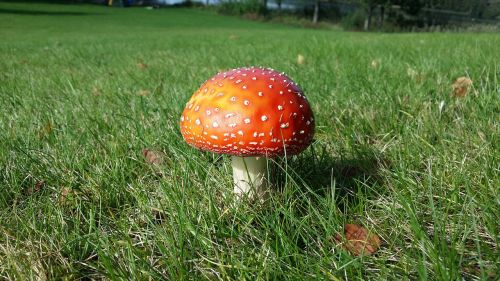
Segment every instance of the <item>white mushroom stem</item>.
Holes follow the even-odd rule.
[[[266,180],[267,172],[267,162],[265,157],[244,157],[232,156],[232,162],[234,185],[234,193],[239,197],[243,197],[247,196],[251,198],[255,195],[259,196],[265,193],[268,185]]]

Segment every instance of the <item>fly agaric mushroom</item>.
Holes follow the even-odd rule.
[[[244,67],[219,73],[207,81],[196,91],[188,102],[180,119],[181,133],[188,144],[199,149],[232,156],[232,164],[234,183],[234,192],[238,195],[261,194],[266,191],[267,183],[265,177],[267,173],[267,164],[266,157],[287,156],[298,154],[308,147],[313,138],[315,126],[313,114],[309,104],[301,89],[289,77],[270,68]]]

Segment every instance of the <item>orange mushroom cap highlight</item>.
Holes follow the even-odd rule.
[[[181,133],[188,144],[199,149],[236,156],[264,156],[268,157],[297,154],[307,148],[312,141],[315,128],[314,116],[307,99],[298,85],[286,75],[269,68],[245,67],[219,73],[204,83],[193,95],[186,105],[180,120]]]

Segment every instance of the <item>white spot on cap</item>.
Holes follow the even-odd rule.
[[[182,115],[180,119],[182,123],[184,120],[184,116]]]
[[[225,115],[225,118],[230,118],[236,115],[233,113],[229,113]]]
[[[303,134],[306,132],[303,130],[302,130],[298,133]]]
[[[231,123],[229,124],[228,125],[228,126],[233,128],[237,126],[237,124],[235,123]]]
[[[255,131],[253,134],[253,137],[257,137],[258,135],[257,131],[256,133]]]
[[[239,79],[234,82],[237,84],[238,84],[242,82],[243,81]]]
[[[273,87],[270,83],[268,86],[271,90]]]
[[[212,126],[215,128],[219,127],[219,124],[217,122],[213,122]]]
[[[306,125],[310,125],[312,123],[309,121],[310,120],[306,121]]]
[[[264,121],[268,120],[268,117],[266,115],[262,115],[261,118],[262,121]]]
[[[246,90],[247,88],[246,84],[245,86],[244,84],[242,87],[243,90]]]
[[[280,128],[288,128],[289,127],[289,123],[282,123],[280,126]]]
[[[248,106],[250,103],[248,100],[244,100],[243,104],[244,102],[244,105]]]
[[[211,115],[211,111],[210,110],[206,110],[206,114],[209,115]]]
[[[283,95],[283,91],[280,91],[279,94],[282,95]]]
[[[200,119],[196,119],[195,122],[196,125],[200,125],[201,123]]]
[[[283,106],[282,105],[278,105],[278,110],[281,110],[279,111],[283,110]]]
[[[217,140],[219,138],[215,135],[211,135],[210,137],[213,139]]]
[[[224,94],[225,93],[219,92],[216,96],[218,97],[222,97]]]
[[[247,124],[249,124],[251,122],[250,118],[246,118],[245,120],[244,118],[244,123]]]
[[[256,77],[252,77],[252,81],[253,79],[254,81],[258,79]]]
[[[263,96],[263,92],[258,92],[259,97],[260,96]]]
[[[234,102],[235,100],[236,102],[236,97],[234,96],[233,96],[229,99]]]
[[[200,106],[196,106],[194,110],[195,111],[197,112],[199,110]]]
[[[243,131],[241,130],[240,129],[237,133],[242,136],[243,136]]]

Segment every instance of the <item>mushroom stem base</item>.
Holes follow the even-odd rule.
[[[244,157],[232,156],[232,164],[234,184],[234,193],[239,197],[244,197],[246,196],[252,198],[256,195],[259,196],[265,193],[267,188],[267,182],[266,178],[267,172],[267,162],[265,157]]]

